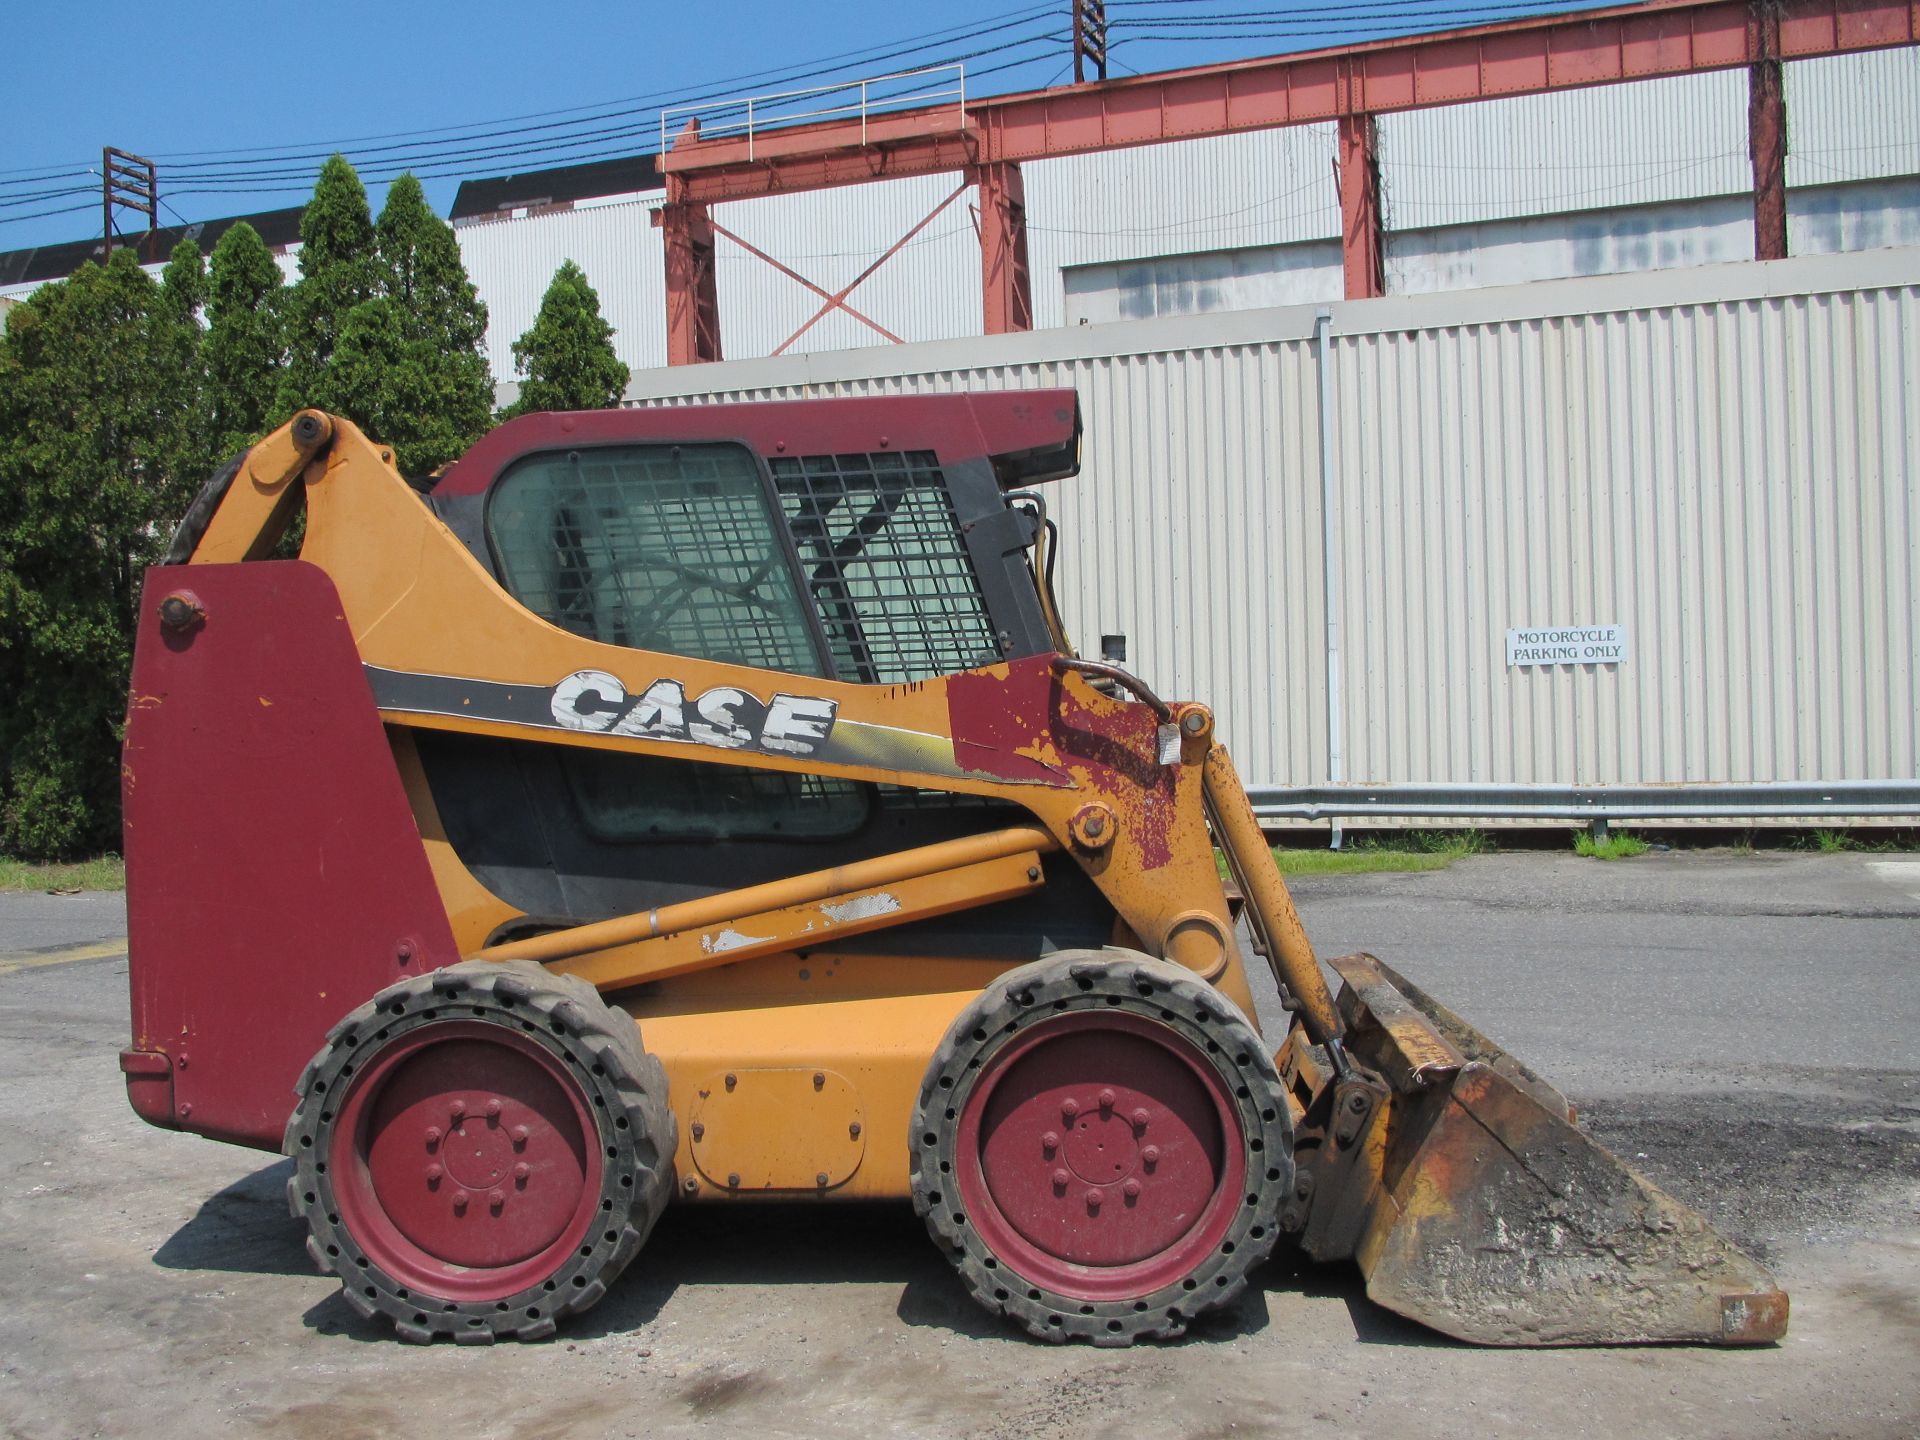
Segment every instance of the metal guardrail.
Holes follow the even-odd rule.
[[[1762,819],[1813,821],[1846,817],[1920,817],[1920,780],[1906,781],[1781,782],[1579,786],[1468,784],[1332,785],[1312,787],[1251,786],[1248,791],[1256,815],[1263,820],[1315,821],[1374,818],[1454,818],[1462,820],[1533,820],[1584,823],[1633,820]]]
[[[785,127],[805,122],[859,116],[862,145],[866,144],[868,118],[902,108],[929,109],[946,99],[955,100],[956,128],[964,128],[966,112],[965,64],[955,63],[794,90],[674,106],[661,109],[660,153],[665,156],[671,148],[670,124],[675,116],[699,121],[699,139],[744,138],[752,161],[756,136],[770,126]],[[796,108],[803,101],[837,95],[848,95],[846,102],[808,109]],[[951,84],[934,85],[937,77],[953,76]],[[876,87],[893,86],[876,95]]]

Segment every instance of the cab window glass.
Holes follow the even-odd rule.
[[[825,674],[758,467],[749,451],[734,444],[624,446],[540,454],[519,462],[497,482],[488,508],[488,529],[506,587],[521,604],[552,623],[596,642],[810,676]],[[848,833],[865,822],[868,802],[864,788],[846,780],[568,748],[559,758],[575,808],[591,835],[612,842],[698,838],[821,838]]]
[[[757,465],[746,448],[728,444],[626,446],[550,452],[521,460],[497,482],[488,509],[488,528],[507,588],[521,604],[558,626],[591,639],[626,647],[804,674],[824,673]]]

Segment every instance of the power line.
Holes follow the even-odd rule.
[[[425,164],[440,156],[464,153],[474,143],[544,131],[580,132],[580,127],[600,121],[645,115],[645,123],[633,127],[636,131],[650,128],[661,103],[695,103],[705,99],[731,99],[743,81],[765,78],[814,79],[832,72],[816,68],[820,62],[809,62],[814,68],[793,67],[637,97],[616,108],[596,108],[595,113],[549,124],[488,129],[472,125],[459,128],[468,132],[444,141],[382,146],[353,152],[364,157],[386,156],[374,168],[388,167],[418,156]],[[274,165],[305,160],[323,161],[344,148],[338,145],[301,154],[284,154],[273,151],[225,153],[246,155],[238,160],[213,160],[183,168],[191,178],[211,177],[215,171],[258,165]],[[1020,12],[1020,18],[1001,24],[976,27],[955,38],[970,39],[1007,29],[1052,11],[1051,5],[1044,10]],[[867,53],[866,58],[876,63],[911,56],[932,47],[933,41],[924,41],[908,47],[881,53]],[[1027,36],[950,58],[962,60],[1032,42],[1041,36]],[[555,141],[562,144],[568,137],[563,133]],[[178,161],[187,156],[160,157]]]
[[[41,181],[75,175],[93,173],[84,166],[68,166],[64,168],[53,165],[41,165],[0,171],[0,176],[21,178],[9,180],[0,180],[0,184],[11,183],[37,183]]]
[[[456,148],[438,147],[376,161],[363,160],[355,167],[369,180],[391,179],[409,168],[424,176],[425,168],[456,163],[468,168],[481,162],[511,158],[558,157],[584,146],[615,138],[640,139],[653,137],[657,123],[650,115],[646,120],[565,135],[490,146]],[[312,165],[246,170],[221,170],[187,167],[168,171],[174,187],[312,177],[318,172]],[[1006,41],[953,58],[957,61],[980,58],[1045,43],[1057,43],[1059,32],[1043,32]],[[989,67],[975,72],[984,75],[1004,67]],[[498,132],[503,141],[518,132]],[[731,99],[731,92],[719,92],[718,98]],[[1032,56],[1018,63],[1028,63],[1042,57]],[[695,94],[689,104],[707,97]],[[261,162],[271,168],[276,162]]]
[[[586,148],[601,152],[604,158],[634,156],[636,144],[658,134],[652,119],[559,137],[420,155],[404,161],[398,158],[355,166],[363,181],[380,184],[408,171],[423,179],[470,175],[476,167],[498,161],[510,161],[529,168],[549,168],[555,165],[589,163],[576,152]],[[179,170],[168,171],[172,193],[259,192],[273,188],[261,182],[297,180],[310,184],[317,173],[316,167],[296,166],[231,172]],[[965,58],[977,58],[1059,41],[1059,33],[1033,35],[992,47]],[[971,73],[977,77],[1051,58],[1035,54],[1005,64],[980,68]],[[633,142],[608,152],[609,143],[616,140]]]
[[[588,163],[576,153],[586,146],[615,138],[637,141],[652,131],[652,122],[585,132],[579,128],[599,120],[650,114],[650,105],[730,97],[743,84],[763,80],[771,83],[820,78],[857,64],[872,65],[917,55],[936,46],[985,37],[1057,12],[1056,4],[1005,11],[978,21],[929,32],[913,43],[888,42],[840,52],[802,63],[632,98],[613,110],[604,104],[538,112],[514,118],[527,121],[571,114],[577,119],[513,129],[494,128],[511,122],[489,121],[363,137],[367,140],[410,140],[414,144],[377,146],[370,154],[380,158],[363,168],[363,178],[382,184],[411,167],[424,178],[465,177],[478,162],[516,157],[541,169],[559,163]],[[321,161],[360,142],[343,140],[328,149],[301,155],[293,146],[166,153],[155,158],[168,162],[201,161],[169,172],[170,190],[177,195],[227,193],[279,194],[309,189],[319,167],[277,168],[302,159]],[[44,165],[0,173],[0,184],[21,185],[91,174],[91,170]],[[1044,33],[988,46],[951,59],[964,61],[1058,38]],[[533,130],[561,131],[542,143],[525,138]],[[523,143],[489,148],[482,142],[512,137]],[[277,179],[300,180],[302,184],[279,186],[257,183]],[[38,213],[4,217],[0,222],[38,218]],[[635,153],[630,143],[615,153],[622,157]],[[434,134],[450,137],[437,143],[422,139]]]
[[[1293,20],[1307,20],[1317,17],[1339,17],[1352,11],[1391,8],[1444,19],[1452,11],[1475,6],[1445,6],[1435,9],[1428,0],[1328,0],[1311,8],[1246,12],[1217,12],[1223,15],[1237,14]],[[1162,8],[1220,4],[1225,0],[1106,0],[1110,9],[1128,9],[1140,7]],[[1528,9],[1553,10],[1552,0],[1536,0]],[[1569,10],[1597,8],[1583,0],[1576,0]]]
[[[581,123],[617,114],[640,113],[643,108],[663,101],[670,102],[687,93],[683,90],[662,91],[614,100],[455,125],[348,138],[329,142],[292,142],[284,146],[176,152],[154,155],[155,159],[173,162],[225,155],[288,159],[302,157],[277,155],[281,151],[304,145],[322,146],[321,160],[350,146],[381,140],[411,139],[438,134],[454,135],[454,142],[487,137],[457,133],[489,126],[513,126],[522,122],[572,114],[582,116]],[[903,43],[892,41],[821,57],[798,64],[700,83],[700,87],[727,86],[794,75],[801,78],[832,73],[834,61],[894,58],[928,48],[949,38],[963,40],[1058,12],[1054,3],[991,15],[982,21],[926,33],[917,44],[876,57],[872,52]]]
[[[93,202],[81,205],[35,212],[24,215],[9,215],[0,220],[0,225],[95,210]]]
[[[309,192],[319,165],[339,148],[380,141],[349,156],[366,182],[380,185],[410,171],[422,179],[466,178],[485,165],[510,163],[522,171],[635,157],[635,144],[653,134],[652,104],[732,100],[743,83],[821,78],[841,69],[916,56],[939,46],[1002,34],[1044,15],[1058,17],[1058,4],[1016,9],[926,34],[915,42],[889,42],[841,52],[800,64],[604,104],[535,112],[506,121],[487,121],[361,137],[325,150],[298,151],[293,145],[250,149],[205,150],[161,155],[169,163],[169,193],[177,197],[227,195],[269,196]],[[1490,0],[1438,9],[1420,9],[1428,0],[1332,0],[1311,10],[1202,10],[1231,0],[1106,0],[1113,9],[1152,12],[1116,17],[1113,26],[1127,30],[1112,46],[1377,34],[1380,27],[1417,23],[1424,30],[1496,15],[1569,13],[1537,0]],[[90,186],[59,187],[55,181],[93,174],[92,170],[43,166],[0,173],[0,224],[78,212],[82,207],[15,213],[19,206],[87,194]],[[1053,55],[1018,52],[1065,42],[1064,31],[1052,30],[1010,37],[945,59],[950,64],[1005,55],[1007,60],[970,70],[968,81],[1053,61]]]
[[[0,179],[0,193],[15,187],[30,185],[42,185],[66,179],[80,179],[97,177],[97,171],[91,168],[77,168],[41,175],[11,179]]]
[[[1501,17],[1523,17],[1577,14],[1579,9],[1556,8],[1536,0],[1487,0],[1455,6],[1444,10],[1407,8],[1418,0],[1368,0],[1364,3],[1311,11],[1231,11],[1202,16],[1151,15],[1116,17],[1111,23],[1127,33],[1114,45],[1146,41],[1188,43],[1209,40],[1294,39],[1301,37],[1325,37],[1348,40],[1431,33]],[[1113,0],[1113,3],[1174,4],[1184,0]]]
[[[97,187],[89,185],[26,193],[0,198],[0,211],[26,204],[69,197],[74,195],[92,193]]]

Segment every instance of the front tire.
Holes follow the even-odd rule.
[[[915,1207],[977,1301],[1042,1339],[1112,1346],[1180,1336],[1195,1316],[1231,1303],[1276,1242],[1276,1210],[1293,1182],[1291,1119],[1278,1076],[1258,1033],[1230,1001],[1182,966],[1122,951],[1067,952],[1003,975],[956,1019],[926,1073],[915,1114],[912,1187]]]
[[[290,1212],[309,1225],[308,1251],[322,1272],[340,1276],[346,1301],[363,1317],[385,1316],[409,1342],[448,1337],[464,1344],[551,1336],[562,1318],[589,1309],[638,1252],[670,1196],[676,1135],[663,1068],[644,1051],[632,1019],[606,1006],[588,983],[527,962],[467,962],[393,985],[343,1019],[303,1075],[284,1147],[297,1165],[288,1190]]]

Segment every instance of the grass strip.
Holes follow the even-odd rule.
[[[28,862],[0,856],[0,892],[36,892],[65,893],[75,891],[109,891],[125,889],[125,867],[123,859],[116,855],[106,855],[82,861],[63,863]]]

